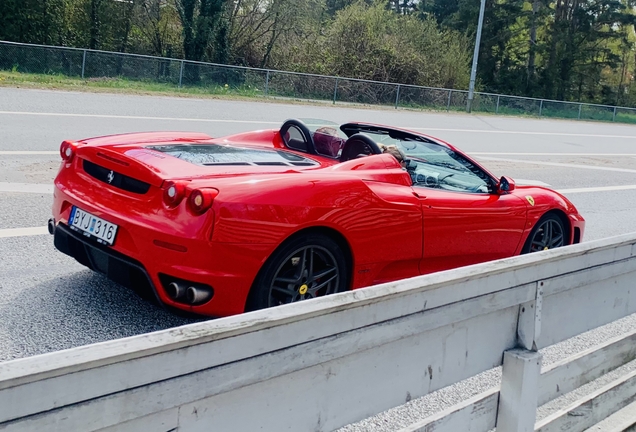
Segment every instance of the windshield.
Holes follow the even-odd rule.
[[[338,137],[346,141],[347,137],[340,129],[340,125],[337,123],[331,121],[319,119],[302,118],[298,120],[303,122],[307,127],[313,135],[316,131],[324,133],[328,133]]]
[[[476,166],[460,154],[444,146],[431,142],[407,137],[393,138],[387,134],[364,131],[379,144],[387,146],[395,144],[406,156],[406,168],[410,175],[414,186],[419,186],[444,189],[451,191],[481,193],[490,193],[492,188],[492,180],[483,170]]]

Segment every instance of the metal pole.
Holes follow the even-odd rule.
[[[452,90],[449,90],[448,96],[447,107],[447,113],[450,109],[451,100],[452,94]]]
[[[395,109],[399,108],[398,107],[400,94],[400,85],[397,85],[396,97],[395,104]]]
[[[580,120],[581,116],[582,105],[584,104],[580,104],[579,107],[578,116],[578,120]]]
[[[616,117],[617,108],[615,105],[613,112],[613,120],[611,121],[615,121]]]
[[[179,80],[179,86],[177,87],[181,88],[182,86],[182,82],[184,66],[184,62],[182,59],[180,67]]]
[[[477,68],[479,51],[483,24],[483,20],[485,8],[485,0],[481,0],[481,3],[477,31],[472,64],[471,74],[469,87],[469,91],[467,103],[467,112],[471,113],[472,109],[472,104],[474,96],[474,91],[476,76],[476,72]]]
[[[497,96],[496,110],[496,114],[498,114],[500,102],[500,95]]]
[[[543,104],[544,101],[542,100],[540,101],[539,116],[542,116],[542,112]]]
[[[270,72],[268,69],[266,73],[265,91],[265,93],[266,97],[268,94],[269,80],[270,76]]]
[[[335,81],[335,85],[333,99],[333,104],[337,103],[336,102],[338,86],[338,78],[336,78]]]
[[[83,50],[83,56],[82,67],[81,78],[84,79],[85,75],[85,66],[87,51],[85,50]]]

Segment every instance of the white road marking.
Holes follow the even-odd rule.
[[[0,182],[0,192],[30,193],[43,194],[53,194],[53,184],[22,183],[18,183]]]
[[[551,162],[539,161],[501,158],[489,157],[481,156],[477,159],[486,160],[530,164],[546,166],[552,166],[585,169],[607,171],[619,172],[636,173],[636,169],[605,167],[585,165]]]
[[[19,237],[39,235],[48,234],[48,229],[45,225],[41,227],[18,228],[4,229],[0,229],[0,238]]]
[[[0,155],[60,155],[59,151],[0,151]]]
[[[538,180],[514,178],[515,184],[521,186],[534,186],[551,187],[551,185],[547,183]]]
[[[93,118],[118,119],[147,120],[172,121],[199,122],[224,123],[260,124],[276,125],[280,125],[283,123],[279,121],[274,122],[270,121],[248,120],[216,119],[192,118],[154,117],[156,116],[131,116],[117,115],[95,114],[63,113],[48,113],[0,111],[0,114],[9,115],[21,115],[44,116],[70,117]]]
[[[189,118],[159,117],[153,116],[133,116],[115,115],[97,114],[63,113],[31,112],[13,111],[0,111],[0,115],[50,116],[65,117],[97,118],[116,119],[148,120],[169,121],[199,122],[218,123],[262,124],[271,125],[280,125],[281,121],[245,120],[221,119]],[[425,127],[404,127],[404,129],[408,129],[416,131],[437,131],[467,133],[482,133],[501,134],[524,135],[571,136],[584,137],[606,138],[629,139],[636,139],[634,135],[585,134],[579,133],[549,132],[525,131],[487,130],[477,129],[437,128]]]
[[[558,190],[559,193],[566,194],[584,193],[599,192],[615,191],[626,190],[636,190],[636,185],[624,185],[620,186],[616,186],[596,187],[582,188],[562,189]]]
[[[594,134],[569,133],[557,132],[546,132],[524,131],[489,130],[469,129],[434,128],[410,127],[404,127],[404,129],[423,131],[441,131],[450,132],[473,133],[511,134],[514,135],[536,135],[559,136],[591,137],[600,138],[611,138],[632,139],[636,139],[636,136],[632,135],[616,135]]]

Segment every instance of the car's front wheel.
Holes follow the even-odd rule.
[[[323,296],[347,290],[348,278],[348,271],[346,258],[339,244],[328,236],[313,233],[296,237],[287,242],[274,252],[261,270],[251,290],[245,310],[256,310]]]
[[[567,245],[567,236],[565,226],[560,217],[553,213],[548,213],[539,220],[531,232],[522,251],[524,253],[536,252],[555,248]]]

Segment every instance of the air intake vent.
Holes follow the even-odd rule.
[[[83,160],[83,168],[86,173],[100,181],[117,188],[138,194],[143,194],[147,193],[150,187],[150,184],[144,182],[103,167],[86,160]]]

